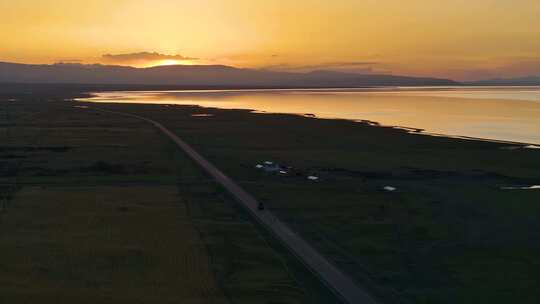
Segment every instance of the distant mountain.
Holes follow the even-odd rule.
[[[162,66],[147,68],[138,68],[119,66],[68,64],[40,65],[31,65],[0,62],[0,83],[49,83],[84,84],[161,85],[194,86],[210,86],[259,87],[350,87],[373,86],[411,86],[434,85],[457,85],[454,81],[445,79],[427,78],[387,75],[370,75],[324,71],[317,71],[306,73],[298,73],[280,72],[265,70],[243,69],[220,65],[182,65]]]
[[[500,78],[484,80],[473,82],[469,84],[478,85],[512,85],[521,86],[536,85],[540,85],[540,76],[526,76],[528,77],[512,78]]]

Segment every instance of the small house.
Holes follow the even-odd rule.
[[[266,161],[261,164],[257,164],[255,167],[264,171],[267,172],[271,173],[280,172],[282,169],[279,165],[273,162],[269,161]]]
[[[262,169],[266,172],[279,172],[281,169],[279,165],[274,163],[270,164],[266,164],[265,162]]]

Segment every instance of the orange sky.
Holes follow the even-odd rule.
[[[74,61],[147,66],[158,64],[225,64],[237,66],[297,71],[324,69],[449,77],[461,80],[488,77],[540,74],[540,0],[444,0],[340,0],[336,1],[310,0],[220,0],[106,0],[20,0],[14,1],[0,0],[0,60],[29,63],[51,63],[61,61]],[[162,56],[158,54],[177,55],[181,56]]]

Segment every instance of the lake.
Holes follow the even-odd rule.
[[[459,136],[528,143],[540,144],[540,87],[420,87],[404,88],[395,88],[294,90],[222,90],[200,91],[124,91],[94,93],[94,97],[80,100],[95,102],[195,105],[228,109],[250,109],[261,112],[302,114],[312,114],[319,118],[335,118],[355,120],[367,120],[388,126],[397,126],[421,129],[428,133],[452,136]]]

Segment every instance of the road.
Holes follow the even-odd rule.
[[[242,204],[261,225],[275,236],[279,240],[314,274],[339,297],[346,303],[353,304],[373,304],[378,303],[366,291],[355,283],[353,279],[327,260],[327,259],[284,223],[275,217],[273,213],[267,210],[263,211],[258,210],[258,201],[197,152],[189,145],[161,124],[153,120],[133,114],[90,108],[91,109],[131,117],[148,122],[153,125],[168,137],[191,158],[230,193],[238,202]]]

